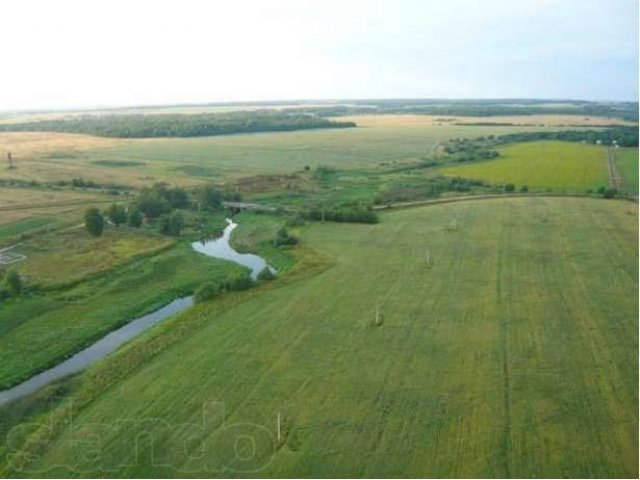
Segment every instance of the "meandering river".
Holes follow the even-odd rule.
[[[193,305],[193,296],[188,296],[176,299],[156,311],[133,320],[122,327],[111,332],[93,344],[53,367],[44,371],[13,387],[0,392],[0,405],[33,393],[45,385],[73,373],[79,372],[91,364],[107,356],[125,343],[159,322]],[[228,219],[228,224],[220,238],[211,240],[193,242],[192,246],[195,251],[213,257],[228,260],[247,267],[251,270],[251,279],[256,280],[259,273],[267,267],[275,274],[275,270],[262,257],[251,254],[242,254],[234,250],[229,243],[232,231],[239,225]]]

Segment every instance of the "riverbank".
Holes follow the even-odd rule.
[[[56,364],[134,318],[148,313],[168,303],[175,298],[191,294],[198,285],[205,281],[220,282],[232,275],[241,275],[243,271],[241,267],[208,257],[202,257],[193,252],[188,244],[179,243],[175,247],[149,258],[142,259],[66,289],[49,292],[36,292],[5,300],[0,305],[0,389],[10,387]]]
[[[563,472],[578,476],[637,478],[637,335],[637,204],[592,199],[528,197],[452,203],[380,213],[382,221],[375,225],[316,223],[302,227],[295,265],[277,280],[206,302],[160,324],[87,371],[20,402],[21,419],[0,410],[0,426],[21,424],[0,456],[0,476],[98,476],[106,472],[115,477],[217,476],[224,470],[241,477],[247,465],[233,453],[243,426],[252,425],[258,433],[252,475],[268,478],[309,477],[561,477]],[[183,449],[187,438],[212,455],[191,455]],[[154,442],[140,442],[150,427]],[[281,439],[277,441],[277,418],[281,419]]]

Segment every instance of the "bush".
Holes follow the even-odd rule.
[[[219,290],[212,284],[207,282],[202,284],[195,290],[194,295],[194,299],[195,303],[199,303],[210,300],[215,297]]]
[[[165,190],[164,196],[171,205],[172,207],[185,209],[190,206],[190,201],[187,192],[183,188],[177,187]]]
[[[242,291],[250,289],[254,284],[253,280],[248,276],[241,277],[237,277],[222,283],[222,289],[226,291]]]
[[[199,204],[200,208],[208,209],[212,209],[214,210],[220,208],[223,198],[223,194],[212,185],[206,185],[199,188],[196,192],[196,197]]]
[[[152,189],[148,189],[144,188],[141,192],[136,202],[139,209],[142,212],[148,217],[152,218],[156,218],[166,213],[169,213],[172,209],[171,205],[168,200],[161,195],[156,191]]]
[[[601,195],[605,195],[604,194],[606,190],[607,189],[603,186],[600,186],[597,190],[596,192]]]
[[[85,213],[85,226],[87,230],[91,235],[96,237],[100,236],[103,232],[104,228],[104,219],[100,211],[96,208],[88,208]]]
[[[297,216],[292,217],[287,220],[286,225],[289,227],[297,227],[302,226],[306,223],[303,217],[299,215],[295,215]]]
[[[511,183],[505,185],[504,190],[506,192],[514,192],[515,190],[515,185]]]
[[[179,236],[182,228],[184,224],[184,219],[183,215],[179,212],[174,212],[170,214],[169,219],[170,234],[174,236]]]
[[[275,242],[275,246],[288,246],[295,245],[299,242],[298,238],[293,235],[284,227],[280,229],[279,228]]]
[[[614,198],[617,194],[617,189],[615,188],[607,188],[603,193],[603,198],[608,199]]]
[[[520,193],[521,192],[525,193],[529,191],[529,189],[527,185],[522,185],[520,189]]]
[[[4,283],[5,287],[7,291],[11,294],[16,295],[22,292],[23,287],[21,278],[17,271],[11,269],[5,274]]]
[[[112,223],[117,226],[126,222],[127,218],[127,214],[125,208],[119,205],[114,203],[114,204],[110,205],[105,212],[105,214]]]
[[[143,222],[143,217],[138,207],[136,206],[130,206],[127,213],[127,225],[131,227],[137,228],[141,226]]]
[[[271,268],[267,266],[259,273],[257,278],[262,281],[269,281],[275,279],[275,275],[271,269]]]
[[[357,223],[363,223],[374,224],[379,222],[378,214],[375,211],[367,209],[342,208],[327,210],[322,210],[315,208],[309,211],[304,215],[307,219],[315,221],[321,220],[326,221]]]
[[[180,236],[181,229],[184,223],[184,218],[180,212],[174,212],[168,215],[166,214],[161,215],[158,222],[158,226],[159,232],[165,235],[176,236]]]

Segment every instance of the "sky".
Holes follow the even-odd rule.
[[[35,109],[267,100],[377,98],[547,98],[638,101],[638,0],[190,0],[0,1],[0,110]]]

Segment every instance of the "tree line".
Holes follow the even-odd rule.
[[[338,122],[307,113],[297,113],[267,110],[248,112],[235,112],[208,114],[102,115],[86,115],[71,119],[57,119],[0,125],[0,131],[43,131],[65,133],[76,133],[107,137],[130,138],[174,137],[190,137],[223,135],[227,134],[278,131],[287,131],[322,128],[347,128],[356,127],[355,122]]]
[[[541,140],[557,140],[575,142],[584,142],[594,144],[612,145],[616,144],[622,147],[637,147],[639,143],[638,127],[624,126],[616,126],[618,127],[603,128],[596,130],[566,130],[552,131],[524,132],[508,134],[495,137],[495,144],[500,144]]]
[[[374,114],[422,114],[429,115],[482,117],[520,115],[578,115],[617,118],[629,121],[638,122],[638,102],[601,103],[582,101],[561,101],[562,105],[551,106],[549,100],[472,100],[402,99],[396,100],[362,100],[348,101],[349,105],[336,105],[324,107],[302,107],[296,110],[327,117]]]
[[[328,208],[314,207],[302,213],[302,217],[307,220],[316,221],[328,221],[344,223],[361,223],[374,224],[380,222],[377,213],[369,208],[347,207],[338,207]]]

